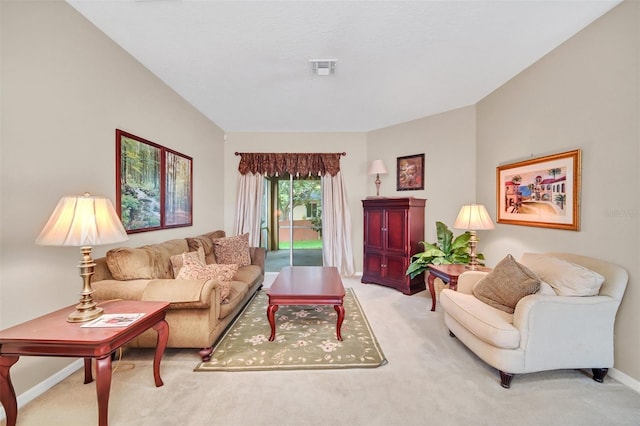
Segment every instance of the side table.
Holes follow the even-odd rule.
[[[164,385],[160,376],[160,362],[167,344],[169,329],[165,317],[169,302],[153,302],[117,300],[100,304],[105,313],[144,313],[142,317],[126,327],[92,328],[82,328],[83,323],[70,323],[66,321],[68,314],[75,309],[75,305],[51,313],[4,330],[0,331],[0,400],[6,412],[7,426],[15,426],[17,417],[17,404],[15,391],[12,384],[9,370],[19,359],[20,355],[35,356],[52,356],[84,358],[85,385],[93,381],[91,366],[92,359],[96,359],[96,388],[98,404],[98,417],[100,426],[108,426],[108,402],[112,376],[111,353],[148,329],[152,328],[158,332],[158,340],[154,357],[153,372],[156,387]]]
[[[429,265],[428,270],[429,274],[427,280],[429,290],[432,300],[432,306],[431,311],[435,311],[436,301],[434,282],[435,278],[440,278],[445,283],[449,283],[449,288],[453,290],[457,291],[457,287],[458,277],[464,272],[471,271],[466,264],[447,264],[443,265]],[[491,268],[483,267],[478,267],[475,271],[491,272]]]

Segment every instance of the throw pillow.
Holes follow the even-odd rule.
[[[205,257],[204,250],[201,246],[197,250],[175,255],[171,256],[170,259],[173,271],[173,278],[177,277],[179,272],[183,265],[183,255],[190,258],[194,258],[198,260],[203,264],[205,264]]]
[[[195,251],[199,248],[203,248],[204,252],[205,259],[205,263],[208,264],[216,263],[213,247],[213,240],[206,235],[199,235],[201,236],[186,239],[190,251]]]
[[[202,280],[205,281],[212,279],[218,280],[221,291],[221,301],[224,301],[229,296],[231,288],[231,282],[238,269],[238,265],[232,264],[211,264],[207,265],[196,258],[190,257],[183,253],[183,266],[180,270],[176,279]]]
[[[114,279],[119,281],[139,279],[151,279],[158,278],[158,274],[154,254],[151,249],[143,248],[129,248],[123,247],[109,250],[106,254],[106,259],[107,265]]]
[[[520,264],[509,254],[497,264],[495,268],[475,284],[472,290],[474,296],[483,302],[495,308],[511,314],[519,300],[527,295],[536,293],[539,289],[540,285],[540,280],[535,274],[523,265]]]
[[[521,263],[525,265],[553,288],[556,294],[560,296],[591,296],[599,294],[600,288],[604,281],[604,277],[598,273],[582,266],[549,255],[534,253],[524,253],[521,259]]]
[[[241,267],[251,264],[251,260],[250,255],[248,239],[248,233],[246,233],[238,236],[221,238],[214,240],[214,252],[217,263],[222,264],[236,264]]]

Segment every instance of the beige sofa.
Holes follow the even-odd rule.
[[[474,294],[474,287],[488,274],[477,271],[464,272],[459,278],[457,291],[443,289],[439,300],[444,311],[444,322],[454,336],[486,363],[499,370],[502,386],[508,389],[514,374],[527,373],[557,369],[573,369],[592,368],[594,380],[601,382],[614,361],[614,324],[616,315],[628,281],[627,271],[620,266],[598,259],[567,253],[526,254],[518,261],[538,277],[541,285],[537,292],[523,297],[516,303],[512,314],[482,302]]]
[[[159,301],[171,302],[166,317],[169,327],[168,347],[181,348],[199,348],[203,361],[209,359],[215,341],[246,304],[261,287],[264,279],[264,264],[266,253],[263,248],[247,247],[251,264],[239,268],[231,282],[230,293],[224,301],[221,297],[222,285],[218,279],[201,280],[185,279],[175,279],[174,265],[177,258],[181,258],[182,253],[202,251],[207,264],[215,263],[215,245],[227,241],[224,231],[216,231],[194,237],[170,240],[162,243],[135,248],[121,248],[109,250],[104,258],[95,259],[95,272],[92,278],[93,298],[101,301],[116,299]],[[148,330],[130,343],[131,347],[156,347],[157,334],[152,330]]]

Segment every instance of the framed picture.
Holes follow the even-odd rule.
[[[175,227],[192,225],[192,158],[117,128],[116,133],[116,208],[127,233],[135,233]]]
[[[497,223],[552,228],[579,231],[579,206],[581,175],[581,150],[575,150],[514,163],[498,166],[496,170],[497,218]]]
[[[412,190],[424,190],[424,166],[425,154],[418,154],[397,158],[397,191]]]

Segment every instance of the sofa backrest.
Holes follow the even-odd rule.
[[[603,295],[611,297],[620,302],[622,298],[628,282],[628,272],[620,266],[604,260],[575,254],[569,253],[552,252],[544,254],[562,259],[568,262],[574,263],[601,274],[605,279],[600,289],[599,295]]]

